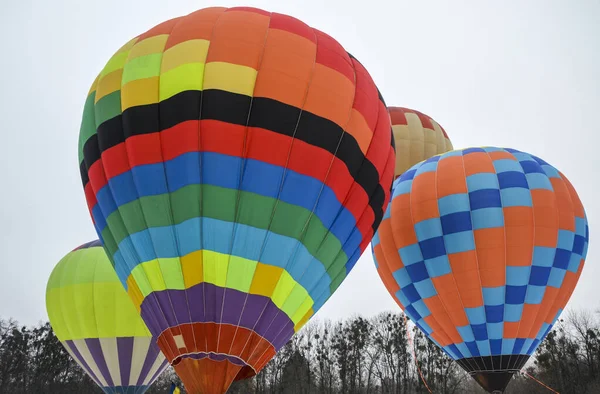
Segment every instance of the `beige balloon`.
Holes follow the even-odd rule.
[[[444,129],[434,120],[430,117],[416,110],[400,107],[387,107],[391,120],[396,149],[396,156],[395,179],[414,165],[431,157],[440,154],[453,150],[453,146]]]

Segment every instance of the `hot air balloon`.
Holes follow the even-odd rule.
[[[372,244],[378,272],[389,291],[406,314],[424,333],[470,374],[489,392],[503,392],[514,372],[520,370],[550,330],[565,306],[581,274],[588,247],[589,231],[585,212],[577,193],[566,177],[555,168],[538,157],[512,149],[485,147],[452,151],[431,158],[414,166],[394,182],[392,200]]]
[[[292,17],[253,8],[208,8],[160,24],[125,44],[108,62],[92,86],[84,108],[79,147],[80,168],[88,205],[97,231],[119,277],[161,349],[191,393],[224,393],[233,381],[255,375],[311,316],[322,306],[348,274],[376,231],[389,199],[395,160],[390,118],[378,90],[365,68],[334,39]]]
[[[396,178],[416,164],[433,156],[447,152],[454,149],[450,140],[445,130],[434,120],[430,117],[416,110],[400,107],[393,107],[387,107],[391,118],[392,126],[396,149],[396,166],[394,176]]]
[[[95,240],[80,246],[62,258],[52,272],[47,285],[46,305],[51,325],[56,335],[69,354],[102,389],[106,393],[143,394],[165,369],[168,364],[121,284],[99,241]]]

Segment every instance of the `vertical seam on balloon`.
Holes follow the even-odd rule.
[[[502,199],[502,195],[499,183],[498,174],[494,166],[494,171],[495,177],[498,183],[498,191],[500,199],[500,204],[502,211],[504,227],[505,259],[505,265],[504,269],[505,271],[504,294],[503,317],[503,327],[502,342],[501,346],[503,346],[504,339],[504,324],[506,315],[507,287],[506,289],[507,284],[508,252],[508,248],[506,236],[506,219],[504,213],[504,205]],[[511,369],[511,363],[512,357],[514,352],[512,350],[508,356],[507,369]],[[500,357],[500,366],[502,366],[502,361],[503,353],[501,348]],[[494,162],[488,152],[484,153],[489,157],[492,162],[492,167]],[[532,205],[532,220],[533,218],[533,203]],[[531,193],[528,187],[528,191],[531,198]],[[515,156],[511,154],[515,159],[519,162]],[[532,259],[533,257],[533,249],[532,251]],[[518,336],[518,329],[517,334]],[[514,344],[513,349],[514,351]],[[517,360],[518,362],[518,355]],[[531,267],[530,270],[531,273]]]
[[[227,265],[225,275],[225,285],[223,289],[223,294],[221,302],[221,308],[218,326],[219,328],[217,338],[216,351],[219,352],[220,337],[222,326],[224,308],[227,290],[227,279],[236,238],[242,197],[242,189],[245,173],[247,166],[247,156],[250,144],[249,137],[249,126],[254,100],[254,96],[258,79],[264,56],[273,13],[270,13],[268,23],[265,30],[263,43],[256,67],[256,75],[247,115],[244,131],[242,150],[242,155],[240,158],[240,175],[236,192],[235,211],[232,226],[232,231],[227,259]],[[231,352],[232,347],[238,331],[239,323],[244,312],[248,297],[248,293],[246,293],[244,303],[241,310],[239,319],[227,355]],[[254,271],[251,283],[254,279],[258,265],[257,265]],[[268,237],[268,231],[264,238]],[[259,255],[257,262],[261,260]]]
[[[442,242],[444,243],[445,255],[448,259],[448,263],[450,266],[450,263],[446,241],[444,237],[441,221],[441,216],[439,210],[439,199],[437,182],[438,180],[438,169],[444,158],[442,155],[436,165],[436,169],[434,173],[433,189],[434,189],[436,196],[436,207],[438,211],[438,217],[435,219],[439,220],[439,224],[442,229]],[[432,280],[432,285],[436,290],[436,294],[444,310],[448,316],[450,322],[461,338],[465,342],[452,319],[452,315],[449,311],[443,297],[439,294],[435,285]],[[410,219],[412,224],[413,230],[417,223],[415,223],[412,206],[412,197],[413,195],[412,190],[413,186],[411,183],[411,190],[409,194]],[[466,314],[465,308],[453,274],[452,269],[449,274],[451,277],[463,310]],[[449,333],[447,333],[442,325],[438,323],[442,332],[447,336],[448,340],[453,341]],[[423,262],[425,263],[423,253],[423,249],[417,237],[417,245],[419,245],[419,249],[423,258]],[[472,354],[469,354],[473,357],[466,358],[470,366],[472,366],[470,359],[476,357]],[[415,169],[417,172],[424,163],[420,163]],[[474,334],[468,318],[467,319],[475,342]],[[425,264],[425,268],[428,273],[430,280],[432,279],[426,264]],[[431,318],[437,322],[437,320],[431,312]],[[416,171],[413,180],[417,179],[418,175]],[[420,297],[421,296],[418,290],[415,288]],[[463,172],[464,170],[464,162],[463,164]],[[470,348],[468,353],[471,353]],[[416,228],[415,231],[415,236],[416,234]]]
[[[161,86],[160,83],[164,58],[165,49],[169,39],[178,26],[183,22],[186,16],[177,18],[176,22],[172,26],[161,52],[161,57],[159,69],[159,74],[157,80],[158,95],[157,112],[159,131],[158,136],[162,167],[165,180],[165,184],[167,191],[165,198],[168,204],[167,212],[172,225],[168,226],[173,237],[177,253],[177,260],[180,271],[182,284],[188,311],[188,315],[191,323],[191,314],[189,308],[189,304],[181,262],[181,252],[176,228],[171,200],[171,194],[169,184],[169,179],[166,167],[167,163],[164,159],[165,156],[163,150],[162,137],[161,116],[160,105],[161,101],[160,90]],[[165,291],[170,303],[177,327],[180,331],[183,324],[179,322],[171,297],[170,289],[167,287],[159,257],[157,254],[158,265],[165,287]],[[188,344],[184,342],[185,349],[189,351]],[[144,210],[141,214],[144,215]],[[195,336],[194,343],[195,345]]]
[[[511,154],[511,155],[517,162],[521,168],[525,177],[527,185],[527,189],[530,195],[532,202],[532,214],[533,228],[532,251],[531,259],[529,267],[529,274],[527,278],[525,297],[523,301],[523,308],[521,311],[521,316],[518,322],[517,328],[516,339],[529,339],[527,338],[520,338],[519,334],[521,323],[523,319],[524,308],[526,304],[527,297],[533,264],[535,249],[536,248],[535,237],[536,232],[535,231],[536,227],[535,220],[535,207],[529,184],[524,173],[524,170],[521,165],[519,161],[515,156]],[[519,355],[523,355],[523,351],[524,343],[517,357],[515,363],[519,362]],[[512,354],[511,355],[509,358],[508,365],[508,369],[511,369]],[[512,353],[515,353],[513,344],[513,349]],[[498,175],[496,171],[496,176]],[[525,354],[526,356],[526,349]]]
[[[573,202],[573,198],[575,197],[579,198],[575,190],[570,183],[570,181],[561,172],[557,170],[561,179],[565,185],[567,189],[570,200]],[[551,310],[554,309],[557,304],[559,305],[561,304],[560,299],[557,294],[548,315],[547,314],[546,319],[551,318],[553,321],[555,317],[550,315]],[[577,281],[585,264],[585,258],[586,256],[582,254],[580,261],[580,268],[577,270],[580,271],[573,274],[577,275]],[[581,218],[585,220],[586,227],[588,227],[587,218],[584,207],[580,200],[579,201],[581,206],[584,214],[583,218]],[[561,309],[565,307],[574,289],[573,289],[567,298],[567,300]],[[558,288],[559,293],[562,288],[563,284],[561,284],[561,287]],[[573,211],[573,213],[576,219],[577,217]],[[589,243],[589,239],[584,242]],[[575,196],[571,195],[574,191]],[[567,187],[571,185],[571,188]],[[566,272],[565,275],[566,278]]]
[[[489,159],[494,169],[494,173],[496,182],[498,186],[498,192],[500,200],[500,208],[502,212],[503,223],[504,245],[504,264],[505,278],[503,288],[504,286],[504,293],[503,316],[502,322],[503,326],[502,329],[501,348],[504,340],[504,325],[506,309],[506,294],[508,257],[507,233],[506,220],[504,213],[504,207],[501,190],[499,182],[498,174],[495,169],[494,162],[489,152],[485,152],[485,154]],[[491,340],[489,337],[489,332],[487,324],[487,314],[485,311],[485,300],[483,292],[483,285],[482,287],[482,297],[484,305],[484,312],[486,316],[486,330],[488,333],[488,343],[490,347],[490,356],[491,354]],[[503,355],[502,349],[500,349],[500,366],[502,366],[502,359]],[[509,355],[509,359],[508,364],[510,366],[511,355]],[[492,362],[492,369],[494,369],[493,360]]]
[[[121,116],[120,120],[121,124],[121,130],[123,134],[123,142],[125,150],[125,156],[131,171],[133,188],[137,194],[137,199],[133,200],[139,207],[141,212],[140,218],[143,219],[145,226],[148,231],[148,238],[150,239],[150,243],[158,260],[158,256],[154,247],[150,233],[149,228],[140,199],[141,197],[136,184],[129,155],[129,151],[127,148],[127,139],[125,131],[125,125],[123,121],[123,117],[124,113],[122,104],[123,86],[123,78],[125,74],[123,71],[121,79],[120,91],[119,91],[121,103]],[[140,308],[147,297],[151,296],[155,299],[156,303],[164,318],[165,322],[168,322],[166,315],[162,309],[158,297],[153,288],[152,291],[146,296],[144,298],[140,304]],[[140,254],[130,237],[132,249],[138,257],[139,263],[136,267],[141,265],[141,271],[149,282],[145,266],[141,260]],[[123,67],[124,70],[130,58],[133,48],[146,40],[137,41],[132,47],[130,52]],[[160,328],[157,317],[154,312],[149,312],[149,315],[152,316],[157,323],[157,327]],[[119,217],[123,223],[124,228],[127,229],[125,222],[119,211],[117,210]],[[110,183],[107,184],[114,199],[114,191],[110,187]],[[133,268],[129,275],[133,277]],[[157,111],[159,111],[159,104],[157,104]],[[117,249],[120,249],[119,245],[117,244]],[[140,317],[141,315],[141,308],[140,310]],[[134,281],[137,282],[134,277]]]
[[[488,333],[487,326],[487,315],[485,309],[485,304],[479,259],[477,251],[477,243],[475,237],[475,232],[473,222],[473,213],[470,200],[468,184],[464,158],[464,150],[461,150],[461,158],[463,174],[467,191],[467,195],[469,199],[469,213],[471,225],[471,233],[473,240],[475,260],[477,264],[477,271],[481,295],[483,312],[485,320],[486,330],[486,334]],[[467,315],[467,320],[472,331],[474,340],[480,357],[481,359],[483,368],[486,368],[486,364],[484,358],[479,350],[472,326],[472,323]],[[500,188],[496,173],[494,169],[494,173],[498,184],[498,192],[500,195]],[[459,292],[459,297],[466,315],[465,307]],[[489,158],[493,166],[493,161],[488,153],[487,155]],[[455,280],[454,282],[458,292],[458,287]],[[479,369],[473,372],[481,372]],[[488,346],[489,344],[489,334],[488,336]],[[454,281],[454,274],[452,274],[453,279]],[[490,349],[490,355],[491,353],[491,347]],[[476,358],[472,355],[473,358]]]
[[[449,274],[451,277],[459,299],[460,300],[463,311],[466,315],[465,307],[460,294],[459,288],[456,282],[448,254],[447,243],[443,233],[443,227],[442,230],[442,240],[444,244],[445,255],[448,259],[448,263],[451,270]],[[441,156],[437,163],[436,168],[434,180],[434,185],[433,189],[435,190],[436,198],[436,207],[438,210],[438,218],[437,218],[440,222],[440,227],[442,227],[441,219],[441,215],[439,211],[438,179],[438,169],[443,160]],[[439,300],[450,320],[450,323],[454,325],[454,323],[452,320],[452,315],[449,311],[443,297],[438,293]],[[472,353],[470,358],[465,358],[467,363],[472,367],[471,359],[476,357]],[[469,319],[467,315],[467,320],[470,328],[473,335],[473,341],[476,341],[475,338],[474,332],[471,326]],[[411,210],[411,220],[413,227],[413,229],[416,224],[414,218],[412,209]],[[465,174],[464,163],[464,159],[461,152],[462,167],[463,171],[463,175]],[[466,342],[458,330],[456,326],[454,328],[458,333],[464,344]],[[452,340],[449,334],[445,332],[444,328],[440,325],[441,328],[451,342]],[[419,249],[421,250],[421,254],[423,254],[423,249],[420,243],[418,241]],[[412,199],[409,199],[409,203],[412,208],[412,206]],[[428,269],[426,264],[425,267],[430,277],[431,277]],[[473,239],[474,241],[474,234],[471,232]],[[415,180],[417,177],[416,172],[414,178]],[[471,349],[468,349],[470,354],[471,353]],[[467,189],[467,197],[468,195],[468,187]],[[481,286],[481,279],[480,281],[480,288]],[[465,184],[466,182],[466,176],[465,178]],[[437,293],[437,287],[435,292]],[[435,289],[435,283],[434,286]]]
[[[266,244],[270,234],[270,229],[272,225],[279,202],[279,198],[283,189],[286,177],[288,166],[296,135],[308,96],[316,68],[318,48],[318,38],[313,29],[309,27],[314,34],[315,42],[315,57],[308,82],[306,88],[303,102],[300,108],[300,112],[298,116],[294,130],[292,134],[285,165],[282,173],[279,190],[272,210],[271,215],[264,239],[259,254],[259,260],[260,260],[265,249]],[[264,313],[272,299],[270,296],[265,305],[251,330],[255,331],[257,325],[262,321]],[[283,276],[283,271],[287,271],[287,267],[289,262],[296,253],[302,242],[303,238],[296,241],[298,241],[294,250],[283,268],[280,278]],[[281,311],[278,307],[276,313],[267,328],[267,332]],[[253,356],[256,350],[256,345],[248,357],[248,361]],[[251,337],[248,337],[241,353],[245,350]],[[243,310],[245,307],[246,301],[245,299]],[[273,346],[277,352],[274,342]],[[310,220],[310,215],[307,221]],[[240,322],[241,320],[241,314],[240,316]],[[266,349],[263,354],[266,352]],[[256,273],[256,269],[254,273]],[[252,280],[254,280],[254,276]]]
[[[204,190],[203,177],[204,169],[203,160],[204,152],[202,149],[202,111],[204,100],[204,87],[206,76],[206,67],[216,26],[227,11],[226,7],[219,15],[212,25],[211,33],[206,52],[206,56],[204,60],[204,70],[202,76],[200,98],[198,118],[199,117],[197,132],[198,131],[199,170],[199,192],[200,196],[199,201],[199,224],[200,246],[200,251],[202,251],[202,263],[204,258],[204,231],[203,227],[204,209],[203,211],[204,201],[203,194]],[[206,319],[206,286],[202,284],[202,291],[203,315],[205,321]],[[208,355],[208,339],[206,335],[204,335],[204,340],[205,348]],[[204,270],[205,266],[202,264],[202,283],[205,283]],[[204,324],[204,322],[200,322],[199,323]],[[195,332],[194,334],[194,341],[195,339]]]
[[[557,215],[557,237],[556,244],[554,248],[554,258],[556,258],[556,251],[558,247],[560,227],[560,210],[556,192],[553,185],[552,185],[550,177],[548,177],[548,181],[549,181],[552,187],[554,196],[555,207]],[[546,288],[544,291],[544,295],[541,300],[535,317],[533,320],[532,325],[529,330],[528,334],[528,338],[533,340],[534,342],[536,338],[531,338],[532,331],[534,327],[535,322],[539,315],[541,309],[541,305],[546,294]],[[559,178],[563,185],[567,190],[567,194],[569,198],[571,204],[571,208],[573,208],[573,204],[571,196],[565,183],[563,179],[559,173]],[[530,272],[530,276],[529,280],[531,280],[531,276],[533,265],[533,259],[532,262],[532,267]],[[575,219],[574,211],[573,209],[573,215]],[[537,333],[534,333],[536,336],[537,338]],[[573,241],[575,243],[575,237]],[[568,271],[568,268],[564,271]],[[556,299],[558,295],[554,298]],[[576,231],[573,232],[576,234]],[[547,283],[546,286],[547,289]],[[553,304],[554,307],[554,301]],[[528,349],[525,350],[528,351]],[[533,196],[532,199],[533,201]],[[535,249],[535,244],[534,247]],[[533,253],[532,256],[533,258]],[[565,275],[566,277],[566,272]],[[562,284],[561,287],[562,289]]]

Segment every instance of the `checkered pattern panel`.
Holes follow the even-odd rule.
[[[512,149],[485,147],[452,151],[433,157],[414,166],[394,182],[392,200],[371,246],[378,271],[387,288],[412,321],[455,360],[483,356],[516,355],[531,355],[552,327],[570,297],[584,265],[589,237],[587,219],[581,202],[570,182],[557,169],[538,157]]]

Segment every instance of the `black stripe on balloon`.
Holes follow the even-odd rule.
[[[497,356],[485,356],[459,359],[457,362],[466,372],[471,373],[497,371],[499,372],[504,371],[517,371],[522,368],[530,357],[529,355],[499,355]]]
[[[80,174],[83,186],[85,188],[89,181],[88,170],[88,169],[85,163],[85,160],[82,160],[80,164],[80,169],[79,167],[80,173]]]
[[[145,105],[128,108],[122,114],[104,122],[97,128],[97,134],[89,138],[84,145],[84,159],[87,169],[100,158],[101,153],[135,135],[148,134],[161,131],[186,121],[198,119],[198,110],[202,98],[201,120],[216,120],[234,124],[261,128],[284,135],[291,136],[336,155],[347,167],[354,179],[370,197],[369,204],[373,210],[375,217],[374,225],[380,222],[383,215],[384,192],[379,182],[379,174],[375,166],[364,156],[357,142],[350,134],[346,133],[343,138],[344,130],[332,121],[306,111],[302,111],[298,108],[271,99],[258,97],[252,98],[248,96],[220,90],[207,90],[203,91],[185,91],[159,103]],[[390,140],[394,140],[390,127]],[[250,120],[246,117],[250,110]],[[300,119],[296,130],[296,120]],[[374,232],[379,226],[373,226]],[[160,115],[156,117],[157,109]]]

